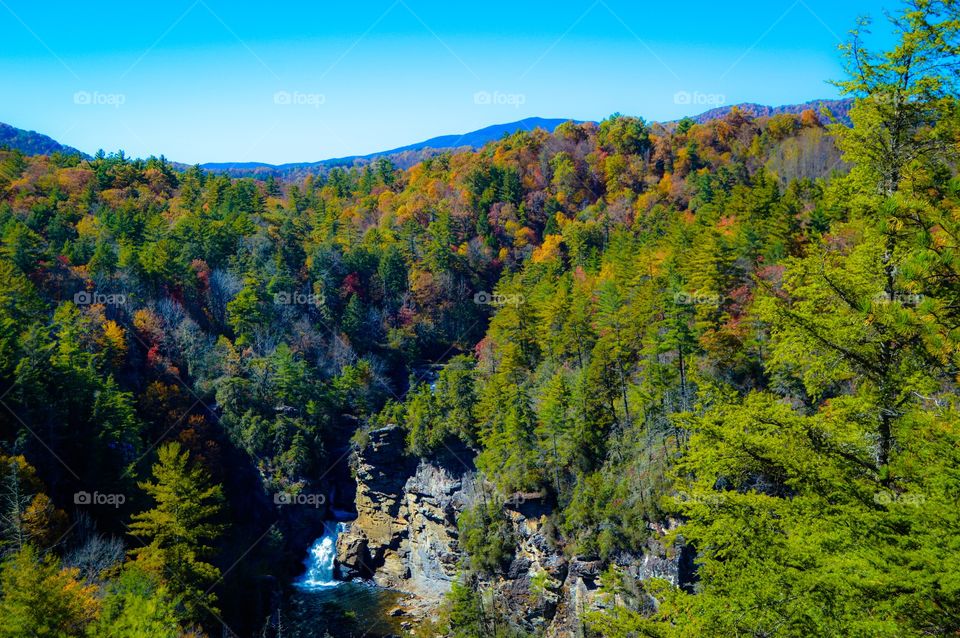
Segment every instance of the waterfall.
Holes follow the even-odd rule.
[[[324,589],[337,586],[341,582],[334,579],[334,565],[336,554],[336,544],[338,535],[343,529],[343,523],[338,523],[334,521],[326,521],[324,525],[324,534],[315,541],[308,551],[308,555],[304,562],[307,572],[296,582],[297,586],[306,589]]]

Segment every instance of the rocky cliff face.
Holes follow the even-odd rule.
[[[421,461],[404,456],[404,434],[400,428],[392,426],[372,432],[367,446],[354,459],[357,517],[339,537],[337,563],[340,578],[368,578],[383,586],[414,594],[414,615],[424,614],[439,604],[454,579],[462,555],[458,544],[457,515],[476,501],[476,476],[469,451],[460,449],[441,461]],[[584,612],[607,604],[599,595],[603,562],[591,557],[567,557],[551,538],[547,521],[549,510],[539,495],[516,495],[504,508],[513,528],[516,544],[513,560],[503,574],[483,584],[494,591],[495,609],[529,631],[552,638],[582,637]],[[637,580],[659,576],[678,584],[683,578],[680,552],[668,552],[658,540],[666,530],[660,527],[652,529],[652,539],[642,554],[617,556],[616,562]]]
[[[456,572],[459,556],[456,517],[473,500],[473,461],[453,458],[442,464],[419,462],[404,456],[404,435],[400,428],[393,426],[372,432],[367,447],[354,461],[357,482],[356,505],[358,518],[349,524],[338,540],[338,567],[341,578],[371,578],[380,585],[413,593],[430,600],[439,600],[449,589]]]
[[[614,602],[600,595],[604,563],[600,560],[582,557],[574,557],[568,562],[567,576],[558,590],[556,608],[545,633],[546,638],[578,638],[584,635],[584,618],[585,612],[604,608]],[[654,578],[663,579],[685,588],[690,584],[693,554],[691,549],[684,547],[674,549],[666,547],[662,542],[664,535],[676,526],[676,521],[671,521],[664,525],[651,526],[651,537],[640,553],[622,553],[614,558],[613,562],[624,572],[638,582]],[[652,612],[658,603],[651,597],[641,602]]]

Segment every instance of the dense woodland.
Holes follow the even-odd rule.
[[[717,121],[654,125],[630,116],[514,134],[476,151],[441,155],[401,171],[385,160],[298,181],[240,179],[117,154],[29,156],[0,152],[0,636],[221,636],[224,624],[257,632],[264,617],[250,617],[252,584],[296,574],[291,528],[273,497],[316,490],[340,443],[391,422],[406,427],[410,454],[426,457],[471,448],[491,498],[460,516],[464,571],[433,631],[463,638],[512,633],[483,602],[483,585],[508,565],[513,545],[501,503],[513,495],[536,493],[549,504],[552,541],[568,555],[597,556],[611,564],[603,579],[608,609],[590,615],[588,631],[603,636],[945,636],[960,633],[960,409],[956,395],[960,358],[960,183],[956,171],[959,7],[952,1],[915,0],[893,17],[900,42],[887,53],[864,48],[865,24],[844,49],[850,73],[838,86],[855,99],[850,128],[815,110],[755,119],[735,110]],[[616,568],[614,556],[640,550],[655,524],[672,521],[670,539],[696,550],[696,584],[682,589],[661,581],[633,582]],[[421,372],[440,363],[437,379]]]

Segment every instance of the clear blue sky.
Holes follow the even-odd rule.
[[[160,2],[45,3],[34,0],[0,0],[0,69],[4,93],[0,121],[44,133],[87,152],[122,149],[134,156],[160,155],[183,162],[230,161],[295,162],[383,150],[442,134],[463,132],[531,116],[600,119],[616,111],[652,119],[671,119],[705,110],[718,102],[781,104],[837,95],[825,81],[841,74],[837,45],[861,14],[880,16],[882,7],[896,8],[896,4],[855,0],[771,0],[756,3],[606,0],[573,2],[378,0],[359,2],[248,2],[217,0],[167,0]]]

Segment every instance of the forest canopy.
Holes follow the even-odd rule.
[[[960,8],[951,0],[913,0],[891,17],[899,39],[889,51],[869,50],[869,24],[860,24],[843,50],[849,74],[836,85],[853,100],[849,127],[818,111],[755,118],[737,109],[711,121],[662,124],[627,115],[510,135],[479,150],[440,154],[402,171],[385,159],[292,181],[240,178],[117,153],[36,155],[0,151],[0,636],[215,636],[227,625],[259,632],[270,609],[247,599],[254,583],[296,573],[305,522],[274,505],[290,495],[328,492],[327,475],[349,445],[362,448],[367,433],[388,424],[402,426],[409,456],[428,459],[468,449],[491,498],[461,514],[462,575],[444,607],[449,636],[511,635],[505,611],[479,605],[489,584],[510,565],[514,542],[501,504],[515,494],[538,494],[548,506],[552,540],[565,554],[601,560],[606,608],[588,613],[587,636],[945,636],[960,633],[960,407],[956,400],[960,353],[960,179],[957,175]],[[617,558],[638,551],[663,527],[671,547],[695,552],[695,577],[688,583],[635,579]]]

